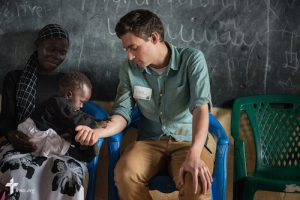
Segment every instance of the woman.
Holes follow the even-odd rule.
[[[56,24],[49,24],[40,30],[36,44],[37,49],[31,56],[23,70],[16,70],[8,73],[5,78],[2,93],[2,103],[0,123],[0,134],[4,134],[10,143],[5,145],[0,148],[0,193],[6,191],[15,199],[84,199],[87,186],[87,170],[84,164],[68,156],[54,157],[49,158],[43,157],[36,157],[31,154],[36,148],[29,140],[28,136],[21,132],[16,130],[17,125],[32,115],[33,112],[38,112],[43,102],[58,93],[58,84],[59,80],[63,74],[58,72],[58,67],[64,60],[68,51],[69,43],[68,33],[60,26]],[[10,191],[12,183],[16,183],[13,191]]]

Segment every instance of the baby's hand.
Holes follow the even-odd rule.
[[[98,137],[95,131],[89,127],[84,125],[78,125],[75,129],[75,130],[77,133],[74,139],[82,145],[91,145],[95,144],[98,140]]]

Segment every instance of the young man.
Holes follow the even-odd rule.
[[[93,144],[101,137],[108,137],[124,129],[131,122],[130,114],[133,106],[137,105],[141,113],[139,132],[137,141],[127,148],[119,160],[115,169],[115,179],[120,198],[128,200],[139,199],[152,199],[146,186],[149,179],[165,168],[173,178],[179,190],[179,199],[200,199],[211,198],[209,193],[212,180],[212,173],[214,156],[205,146],[208,134],[209,112],[211,105],[210,83],[205,58],[200,50],[189,48],[178,48],[164,41],[164,31],[162,23],[158,16],[147,10],[134,10],[122,17],[116,26],[116,32],[128,54],[128,59],[120,70],[120,81],[113,109],[114,114],[106,128],[95,130],[93,135],[85,134],[81,130],[81,126],[77,127],[78,133],[75,139],[84,144]]]

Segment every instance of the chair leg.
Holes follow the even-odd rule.
[[[114,169],[118,160],[119,160],[120,154],[120,149],[121,139],[121,135],[120,138],[116,139],[117,138],[108,138],[109,157],[108,177],[108,200],[119,200],[118,191],[115,185],[114,178]]]
[[[243,199],[243,194],[244,186],[243,188],[244,184],[243,181],[236,181],[238,182],[234,182],[233,195],[233,200],[239,200]]]
[[[256,189],[257,188],[253,187],[253,185],[249,185],[248,186],[247,181],[244,186],[245,186],[242,194],[243,198],[241,199],[246,200],[252,200],[254,199],[255,191],[256,193]]]
[[[98,168],[98,161],[99,155],[96,155],[91,162],[87,164],[87,166],[89,173],[89,179],[87,195],[86,199],[89,200],[94,200],[96,184],[96,180]],[[98,147],[100,150],[103,142],[103,139],[99,139],[98,143]]]

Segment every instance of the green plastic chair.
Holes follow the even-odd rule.
[[[234,101],[231,124],[231,129],[234,140],[234,200],[252,200],[256,191],[260,190],[281,192],[300,193],[300,96],[276,95],[263,95],[259,96],[252,96],[239,98]],[[253,136],[254,143],[256,154],[256,159],[255,168],[253,173],[247,173],[246,166],[245,144],[241,136],[241,117],[245,115],[249,122]]]

